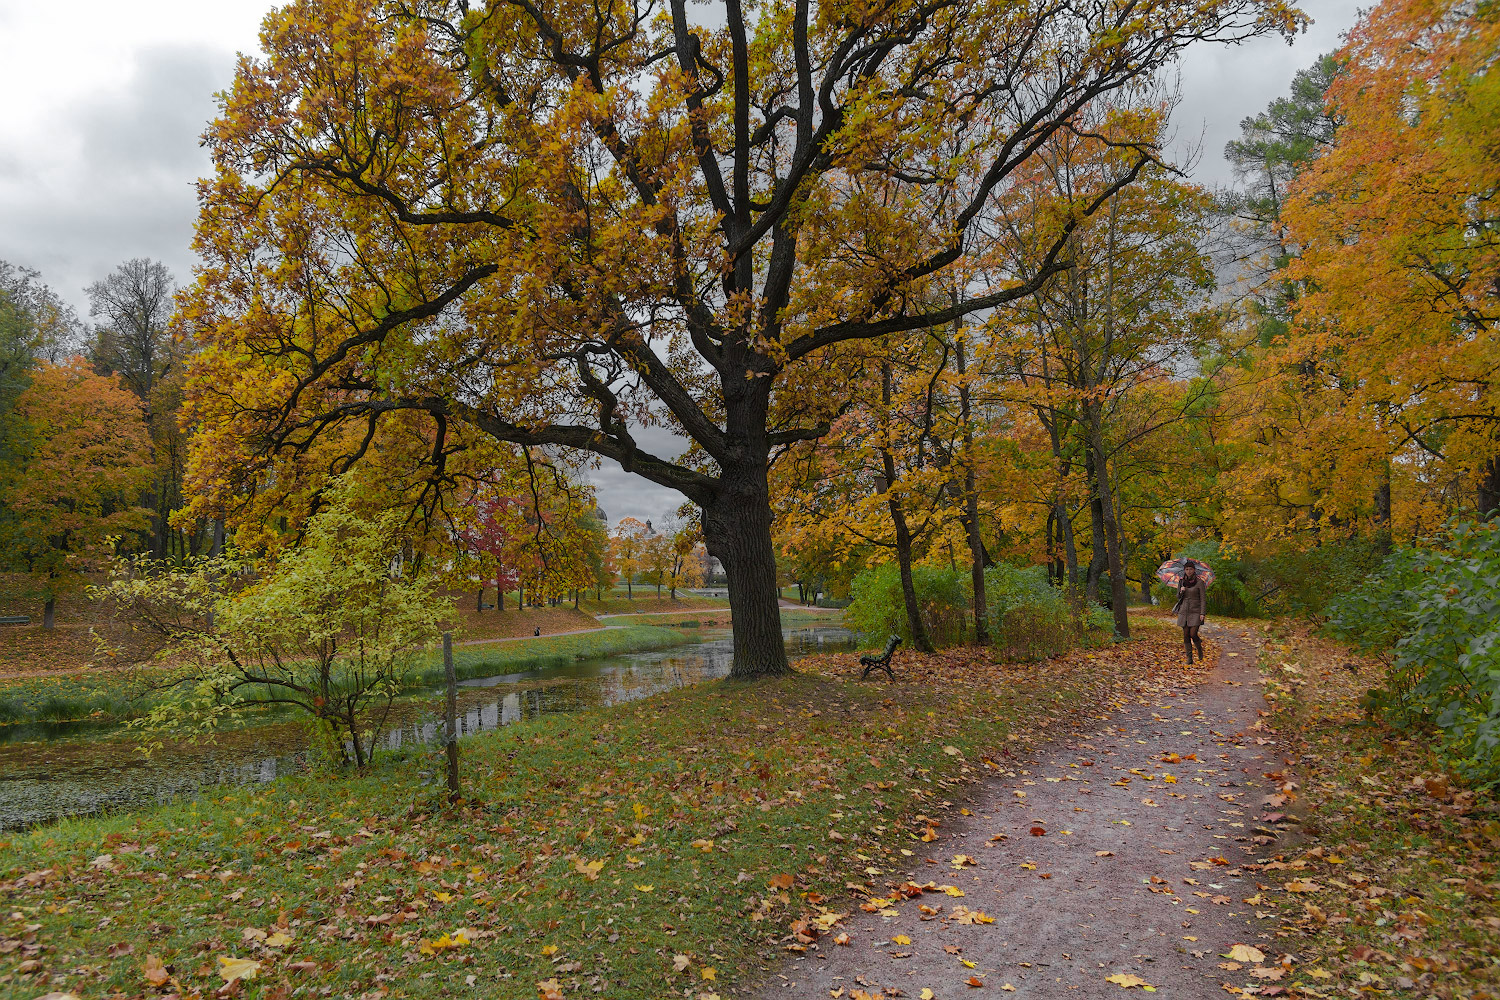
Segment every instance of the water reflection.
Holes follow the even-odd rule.
[[[10,829],[109,808],[167,799],[208,785],[264,782],[305,767],[306,731],[301,722],[282,719],[221,732],[212,743],[170,742],[147,758],[119,727],[88,724],[6,727],[25,739],[0,745],[0,829]],[[461,681],[458,704],[460,736],[491,730],[546,714],[567,713],[641,698],[689,684],[727,676],[732,658],[732,640],[721,630],[692,645],[577,662],[564,666]],[[426,692],[396,701],[380,741],[386,749],[438,742],[441,733],[439,692]],[[833,625],[783,629],[789,658],[854,648],[854,634]]]

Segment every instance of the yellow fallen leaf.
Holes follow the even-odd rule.
[[[705,981],[716,981],[716,969],[713,967],[704,967],[700,970],[701,978]]]
[[[451,893],[443,892],[434,892],[432,895],[434,899],[441,903],[448,903],[454,898]]]
[[[260,969],[260,962],[255,960],[220,956],[219,959],[221,976],[228,984],[243,979],[255,979]]]
[[[1265,954],[1257,948],[1242,944],[1236,944],[1223,956],[1238,962],[1256,964],[1263,962],[1265,958]]]
[[[648,893],[654,891],[655,886],[652,884],[637,884],[633,887],[637,890],[644,893]]]
[[[687,954],[679,953],[674,955],[673,962],[674,971],[679,973],[684,971],[690,965],[691,957]]]
[[[697,839],[692,842],[691,846],[705,852],[709,852],[713,850],[714,846],[714,839]]]
[[[935,993],[929,988],[923,988],[920,992],[919,996],[920,1000],[935,1000]]]
[[[291,943],[294,939],[293,934],[287,931],[277,930],[269,935],[264,942],[266,947],[271,948],[281,948]]]
[[[1110,976],[1106,977],[1106,981],[1113,983],[1123,988],[1142,987],[1153,989],[1146,981],[1130,973],[1117,973]]]
[[[893,943],[900,945],[907,945],[911,944],[911,939],[905,935],[897,935],[892,938]]]
[[[541,952],[544,957],[550,957],[555,954],[556,954],[559,949],[557,945],[551,944],[543,946]]]
[[[1002,985],[1001,988],[1003,991],[1012,992],[1016,992],[1016,987],[1008,982]]]

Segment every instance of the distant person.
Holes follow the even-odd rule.
[[[1194,663],[1194,646],[1201,661],[1204,657],[1204,649],[1199,633],[1200,627],[1205,623],[1206,599],[1206,586],[1199,576],[1195,562],[1188,561],[1183,571],[1178,587],[1177,601],[1173,609],[1177,616],[1177,623],[1183,630],[1187,664]]]

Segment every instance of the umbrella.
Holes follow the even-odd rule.
[[[1214,574],[1211,568],[1201,560],[1188,557],[1176,557],[1166,561],[1158,568],[1156,575],[1161,582],[1174,587],[1178,585],[1187,564],[1191,563],[1196,566],[1198,578],[1203,581],[1205,588],[1211,585],[1214,579]]]

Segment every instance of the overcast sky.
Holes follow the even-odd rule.
[[[258,22],[271,5],[261,0],[0,0],[0,160],[0,259],[34,268],[87,319],[85,286],[128,257],[148,256],[166,262],[181,282],[188,279],[193,260],[189,246],[196,210],[192,182],[209,168],[197,138],[214,112],[213,93],[229,84],[237,51],[257,51]],[[1316,22],[1293,46],[1268,38],[1239,48],[1207,47],[1188,54],[1181,67],[1182,103],[1176,121],[1178,147],[1202,149],[1194,176],[1208,185],[1232,180],[1221,151],[1243,120],[1286,92],[1293,73],[1336,45],[1357,14],[1357,0],[1308,0],[1303,6]],[[661,520],[683,501],[679,496],[611,467],[594,474],[602,505],[612,521],[626,515]],[[642,443],[672,450],[668,434],[644,432]]]

